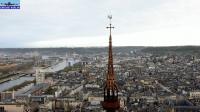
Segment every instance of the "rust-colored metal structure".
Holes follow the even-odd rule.
[[[112,40],[111,29],[113,29],[114,28],[111,23],[112,16],[108,16],[109,20],[110,18],[110,23],[109,27],[106,27],[110,30],[109,43],[109,50],[108,55],[109,53],[108,64],[108,69],[107,73],[105,86],[104,89],[104,100],[102,104],[103,108],[108,112],[114,112],[120,108],[120,104],[118,98],[118,88],[117,84],[115,80],[115,76],[114,72],[113,63],[112,46]]]

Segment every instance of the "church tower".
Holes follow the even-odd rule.
[[[109,41],[109,47],[108,56],[109,54],[108,61],[108,66],[107,70],[108,69],[106,77],[106,81],[104,89],[104,100],[102,104],[103,108],[108,112],[114,112],[120,108],[120,104],[118,98],[118,88],[117,84],[115,80],[115,75],[113,66],[113,62],[112,45],[112,39],[111,30],[114,28],[111,23],[112,16],[108,16],[108,17],[110,20],[110,22],[109,27],[106,27],[110,30]]]

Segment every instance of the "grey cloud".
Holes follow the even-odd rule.
[[[200,3],[196,0],[192,0],[188,4],[188,0],[167,0],[169,1],[161,0],[101,0],[97,1],[85,0],[42,0],[38,1],[32,0],[21,0],[21,9],[14,11],[4,10],[0,10],[0,23],[1,27],[3,27],[0,31],[0,43],[9,43],[4,45],[1,44],[0,47],[9,47],[14,45],[13,43],[19,47],[24,47],[29,43],[41,41],[56,40],[66,38],[87,37],[96,37],[100,35],[105,35],[107,32],[105,28],[108,23],[106,16],[111,12],[113,15],[113,23],[117,30],[114,34],[126,34],[138,32],[144,32],[150,30],[160,29],[164,27],[173,27],[179,25],[192,24],[195,22],[189,22],[192,18],[188,18],[186,14],[190,14],[189,10],[193,11],[191,4],[195,4]],[[196,16],[196,12],[192,15]]]

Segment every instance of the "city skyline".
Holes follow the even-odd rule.
[[[114,35],[113,40],[113,46],[165,46],[188,45],[200,45],[200,41],[198,29],[200,29],[200,22],[198,21],[200,17],[200,8],[198,7],[200,3],[198,0],[171,0],[167,1],[155,0],[154,1],[144,0],[138,1],[126,0],[122,2],[118,0],[104,1],[71,1],[73,0],[65,1],[57,0],[52,1],[42,0],[40,2],[20,0],[21,10],[0,10],[0,23],[2,27],[0,35],[0,48],[4,48],[43,47],[90,47],[94,46],[96,47],[107,46],[108,31],[106,30],[107,20],[107,15],[112,14],[114,18],[113,23],[116,28],[113,32]]]

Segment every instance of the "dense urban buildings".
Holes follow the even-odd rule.
[[[85,112],[92,111],[101,112],[105,111],[102,106],[102,102],[104,101],[104,90],[108,66],[108,48],[60,48],[60,50],[55,49],[57,53],[50,49],[34,49],[30,51],[26,49],[21,50],[13,49],[12,51],[0,49],[1,53],[1,69],[0,82],[0,108],[2,112],[22,112],[26,111],[37,112],[35,111],[44,112],[64,112],[78,111]],[[118,99],[120,107],[118,111],[133,112],[146,112],[150,111],[157,112],[177,112],[190,111],[194,112],[199,111],[200,106],[200,78],[199,71],[200,59],[199,52],[195,50],[200,48],[198,47],[187,46],[185,47],[162,47],[158,48],[148,47],[113,47],[113,65],[116,83],[118,84]],[[85,49],[83,53],[82,49]]]

